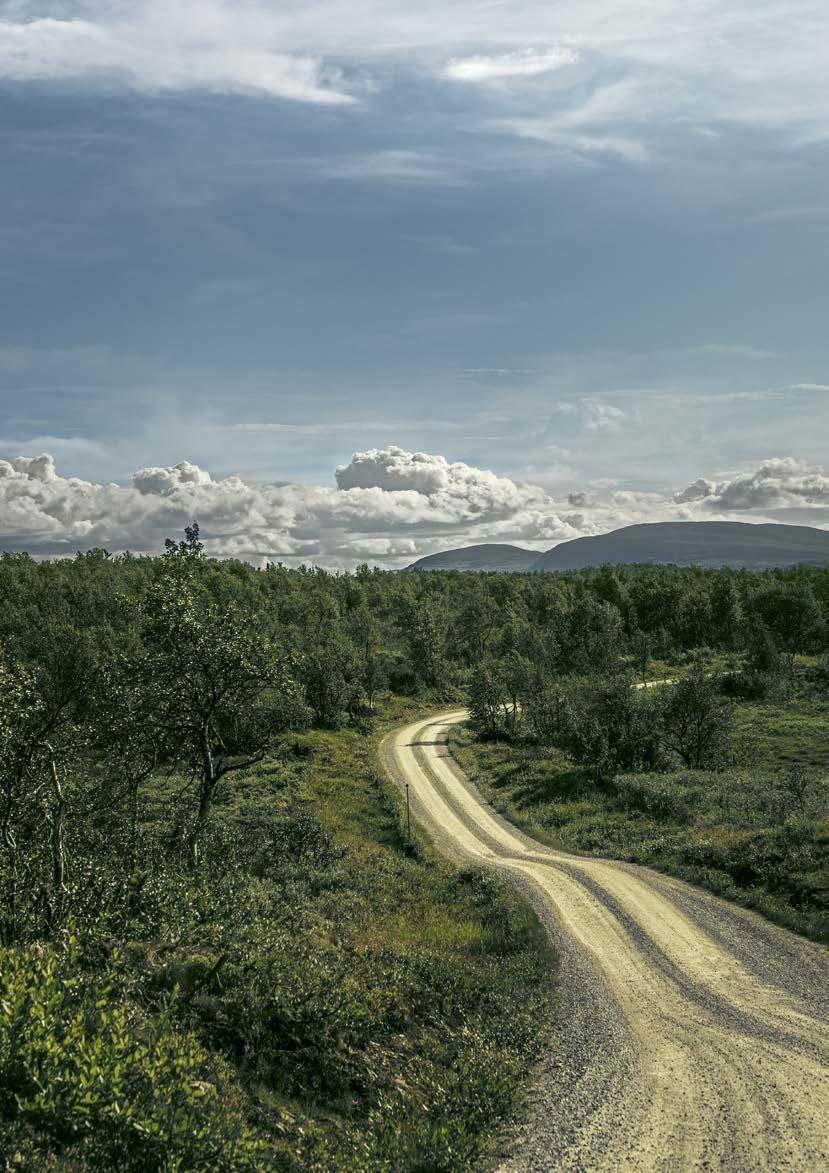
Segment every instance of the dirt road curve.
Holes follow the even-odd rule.
[[[688,885],[632,865],[564,854],[540,845],[495,814],[453,762],[446,743],[450,726],[467,718],[463,710],[418,722],[385,738],[383,760],[397,783],[409,782],[412,816],[424,825],[442,851],[465,863],[498,869],[523,888],[553,935],[561,960],[559,1035],[540,1072],[527,1121],[503,1155],[502,1170],[829,1170],[829,952]]]

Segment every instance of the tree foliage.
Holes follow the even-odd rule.
[[[472,1014],[482,992],[444,960],[380,948],[365,960],[366,921],[380,885],[391,908],[412,877],[376,879],[372,891],[320,827],[294,766],[305,761],[304,730],[317,726],[322,761],[342,737],[360,741],[386,691],[432,704],[468,698],[474,725],[488,739],[552,747],[570,759],[566,768],[644,817],[670,808],[681,822],[700,770],[723,771],[732,749],[730,695],[763,695],[785,686],[801,656],[826,653],[829,571],[813,568],[757,573],[642,566],[549,575],[385,573],[363,566],[353,575],[210,559],[195,522],[156,559],[95,550],[46,563],[18,554],[0,555],[0,1125],[13,1129],[21,1153],[37,1133],[74,1167],[124,1167],[124,1135],[135,1133],[136,1168],[242,1168],[261,1157],[237,1102],[236,1072],[286,1098],[311,1088],[328,1114],[350,1104],[362,1123],[346,1131],[349,1157],[439,1165],[451,1149],[473,1164],[480,1140],[466,1126],[423,1123],[422,1104],[458,1103],[471,1121],[504,1110],[503,1047]],[[729,867],[772,884],[796,857],[806,875],[810,858],[796,824],[811,810],[813,780],[793,770],[774,792],[797,816],[731,851]],[[413,1022],[434,1047],[447,1019],[466,1024],[467,1044],[447,1035],[446,1070],[461,1054],[452,1085],[421,1069],[418,1097],[393,1099],[387,1059]],[[488,971],[482,989],[524,980],[505,961],[512,947],[495,898],[476,891],[441,895],[441,907],[462,909],[463,932],[478,916],[501,968]],[[723,678],[691,662],[701,647],[732,668]],[[673,673],[675,664],[692,667],[675,686],[644,689],[636,684]],[[811,671],[815,689],[825,689],[828,672],[820,659]],[[163,1082],[170,1092],[153,1101],[147,1080]],[[444,1016],[435,1027],[422,1008],[438,1005]],[[350,918],[361,926],[349,943],[341,926]],[[681,766],[682,787],[664,781]],[[380,807],[378,781],[365,789]],[[318,1167],[332,1167],[324,1142]],[[363,770],[362,747],[348,767]],[[255,802],[248,792],[259,769]]]

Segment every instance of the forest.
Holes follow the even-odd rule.
[[[495,877],[447,865],[406,823],[399,795],[378,764],[377,741],[390,728],[445,706],[470,706],[454,750],[490,800],[509,817],[567,849],[647,863],[710,888],[816,940],[829,940],[829,656],[829,569],[805,568],[759,572],[636,566],[540,574],[396,573],[361,567],[351,575],[211,559],[194,524],[155,558],[95,550],[55,561],[0,555],[0,1150],[7,1169],[477,1169],[520,1104],[521,1087],[548,1032],[556,959],[532,912]]]

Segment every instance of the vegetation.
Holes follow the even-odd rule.
[[[546,841],[567,850],[617,858],[667,871],[761,912],[777,922],[825,943],[829,939],[829,747],[825,734],[829,720],[829,696],[812,683],[808,667],[798,667],[787,682],[784,698],[740,701],[726,708],[715,692],[722,683],[709,677],[704,704],[696,705],[689,744],[678,738],[672,713],[688,704],[676,701],[687,684],[689,699],[704,685],[698,676],[661,690],[664,696],[651,707],[642,696],[631,704],[663,715],[657,726],[657,745],[646,739],[651,758],[610,763],[604,771],[591,768],[561,739],[540,741],[528,725],[510,740],[480,739],[471,728],[456,730],[453,749],[463,766],[501,812]],[[654,735],[647,721],[644,735],[634,729],[633,744]],[[716,749],[710,761],[702,760],[699,749],[711,750]],[[713,719],[703,721],[707,706],[713,706]]]
[[[826,648],[829,572],[807,568],[758,574],[645,567],[551,575],[389,574],[362,568],[350,576],[210,560],[194,525],[159,558],[112,557],[100,549],[46,564],[15,554],[0,557],[0,1148],[9,1169],[460,1169],[480,1166],[545,1035],[553,960],[532,914],[492,876],[450,868],[402,833],[398,798],[375,763],[376,739],[393,723],[469,696],[477,734],[463,734],[462,752],[506,808],[566,845],[664,866],[748,902],[816,937],[825,932],[827,816],[825,782]],[[680,682],[668,689],[631,687],[666,675]]]

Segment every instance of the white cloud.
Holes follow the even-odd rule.
[[[523,134],[531,117],[563,130],[580,127],[584,143],[631,156],[660,131],[672,140],[684,127],[697,141],[702,127],[715,151],[734,126],[785,133],[791,144],[819,143],[829,131],[829,95],[825,83],[829,56],[826,0],[775,0],[773,6],[750,0],[657,0],[633,5],[623,0],[515,0],[496,9],[481,0],[422,0],[418,4],[395,0],[213,0],[0,0],[0,76],[12,80],[94,81],[103,77],[149,91],[195,89],[263,94],[319,103],[347,103],[364,90],[366,74],[386,80],[402,68],[471,83],[537,77],[541,91],[524,111]],[[561,82],[573,88],[570,100],[563,100]]]
[[[577,62],[580,55],[571,48],[558,47],[545,50],[530,49],[493,55],[476,55],[454,58],[448,62],[444,70],[444,76],[452,80],[472,82],[484,82],[509,78],[535,77]]]
[[[718,482],[700,479],[674,497],[678,503],[697,502],[711,509],[733,511],[803,507],[829,507],[829,477],[821,467],[791,458],[773,458],[766,461],[758,468]]]
[[[575,490],[559,500],[537,487],[437,455],[391,447],[358,453],[336,472],[337,487],[247,483],[237,476],[217,479],[187,460],[171,467],[139,469],[126,487],[61,476],[50,455],[0,460],[0,547],[27,550],[40,556],[72,555],[76,549],[102,545],[112,550],[160,552],[165,537],[178,534],[193,518],[199,521],[211,555],[253,561],[313,562],[332,568],[349,568],[366,559],[387,566],[399,566],[436,549],[487,541],[516,542],[539,550],[571,537],[605,532],[635,522],[718,517],[765,520],[808,507],[816,523],[829,522],[829,477],[822,469],[788,458],[768,460],[760,468],[720,482],[703,478],[675,497],[629,489]]]
[[[413,453],[394,446],[381,450],[375,449],[354,455],[350,464],[336,469],[337,486],[342,490],[378,488],[388,493],[414,492],[429,502],[430,509],[455,517],[457,521],[472,521],[479,524],[510,516],[523,509],[536,507],[547,500],[543,491],[535,486],[518,484],[508,478],[458,462],[450,463],[442,456],[423,453]]]
[[[455,164],[428,152],[398,149],[386,149],[366,154],[344,155],[319,161],[319,173],[330,178],[365,180],[375,179],[407,183],[423,183],[453,186],[461,182]]]
[[[546,143],[563,153],[588,161],[611,155],[631,164],[647,163],[652,154],[644,139],[646,126],[654,121],[656,95],[653,83],[637,76],[627,76],[608,83],[588,81],[586,92],[584,79],[574,92],[574,97],[557,94],[551,114],[538,114],[538,102],[530,112],[492,120],[492,129]],[[659,101],[666,100],[664,80]]]
[[[120,4],[68,5],[69,15],[26,20],[0,19],[0,77],[14,81],[118,80],[138,89],[154,92],[199,89],[224,93],[258,93],[273,97],[329,105],[351,104],[355,99],[343,90],[341,73],[324,65],[319,56],[287,52],[280,47],[279,28],[262,6],[237,7],[219,2],[168,4],[155,1],[126,6]],[[71,14],[88,7],[94,20]]]
[[[19,457],[10,462],[0,461],[0,478],[11,478],[16,475],[22,478],[45,483],[57,481],[57,474],[54,459],[51,454],[43,454],[37,457]]]
[[[553,414],[571,419],[582,429],[589,432],[618,432],[629,419],[628,412],[603,400],[589,397],[584,397],[574,401],[562,401],[553,406]]]
[[[491,129],[511,134],[521,138],[546,143],[562,154],[583,162],[599,161],[604,157],[614,157],[631,164],[645,164],[651,159],[651,152],[645,143],[638,139],[617,134],[591,133],[577,133],[553,119],[530,117],[513,117],[492,120]]]
[[[701,501],[714,496],[716,489],[716,484],[704,478],[699,478],[680,492],[676,494],[674,499],[678,503]]]
[[[180,487],[187,485],[200,486],[212,484],[212,479],[210,474],[190,462],[184,461],[171,468],[147,467],[133,474],[132,485],[142,495],[172,496]]]

